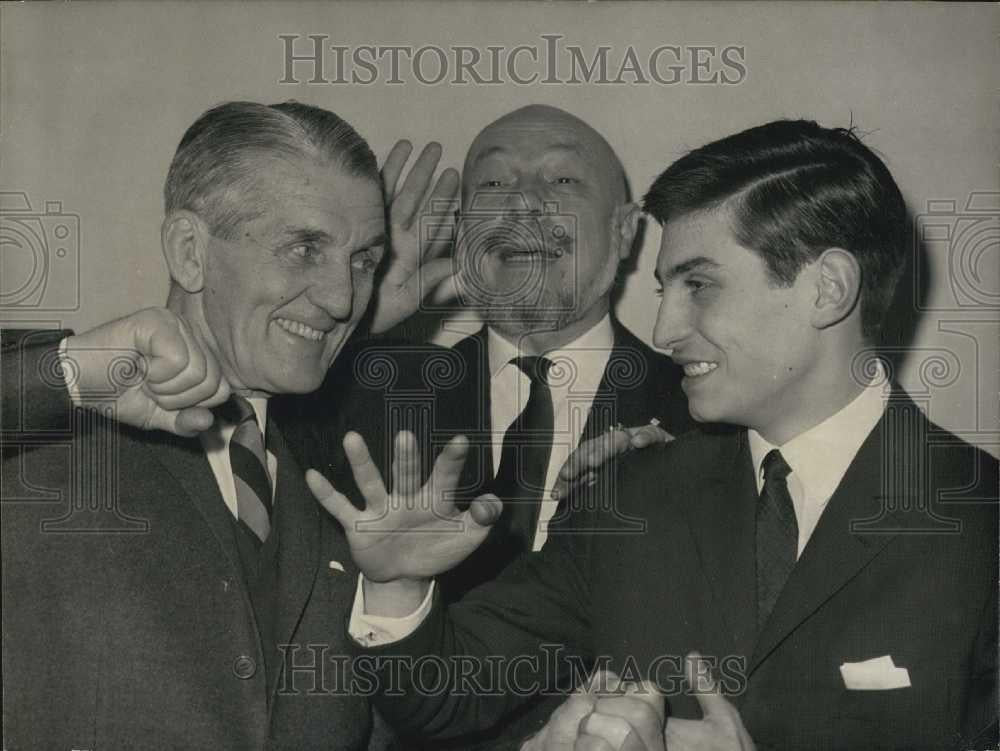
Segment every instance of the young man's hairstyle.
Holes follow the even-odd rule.
[[[837,246],[855,255],[862,273],[860,300],[863,334],[871,340],[878,334],[905,260],[907,237],[906,209],[900,191],[884,163],[850,130],[825,128],[812,121],[779,120],[740,132],[691,151],[666,169],[653,184],[644,199],[644,210],[663,224],[688,214],[724,206],[730,213],[734,238],[739,244],[761,255],[774,285],[791,285],[804,265],[816,259],[826,249]]]
[[[225,240],[235,240],[239,226],[261,214],[263,196],[256,195],[258,182],[271,160],[304,159],[344,170],[349,175],[380,180],[376,158],[365,140],[342,118],[324,109],[292,101],[271,105],[238,101],[225,103],[208,110],[189,127],[178,146],[170,166],[164,189],[166,213],[182,209],[192,211],[206,221],[212,234]]]

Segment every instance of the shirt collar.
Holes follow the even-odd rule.
[[[585,363],[600,363],[598,381],[592,385],[595,390],[603,373],[609,353],[614,344],[614,332],[610,319],[610,314],[606,314],[601,320],[574,340],[558,349],[547,351],[544,356],[554,361],[562,359],[578,365],[577,377],[574,381],[574,389],[581,387],[580,376],[584,375],[578,368]],[[487,326],[488,347],[490,374],[494,377],[508,365],[512,359],[522,355],[517,345],[504,338],[491,327]],[[582,353],[600,354],[600,357],[581,357]]]
[[[858,451],[884,412],[884,386],[886,379],[884,367],[876,359],[876,376],[854,400],[822,422],[793,438],[781,446],[774,446],[753,429],[747,431],[758,488],[762,485],[761,470],[762,462],[769,451],[778,448],[786,462],[802,484],[806,497],[824,503],[832,496]]]

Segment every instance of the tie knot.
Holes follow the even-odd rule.
[[[235,425],[240,425],[250,420],[256,421],[256,414],[252,405],[248,399],[240,395],[233,394],[226,402],[215,409],[216,414],[220,416],[226,421]]]
[[[772,480],[779,481],[784,481],[792,470],[786,462],[778,449],[772,449],[765,457],[762,463],[762,468],[765,482]]]
[[[548,380],[549,372],[553,364],[548,358],[541,356],[524,356],[514,358],[510,361],[525,373],[533,383],[538,383],[546,387],[549,385]]]

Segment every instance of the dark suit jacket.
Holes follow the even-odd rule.
[[[760,635],[755,634],[754,501],[756,494],[745,433],[695,431],[667,446],[639,451],[618,464],[614,519],[623,527],[616,535],[609,524],[602,535],[559,535],[541,553],[520,559],[499,578],[446,609],[438,600],[431,615],[408,639],[372,653],[474,655],[487,666],[486,655],[551,655],[553,644],[563,645],[563,656],[606,659],[607,665],[634,677],[650,674],[668,693],[669,712],[679,717],[699,717],[694,698],[682,692],[683,658],[692,649],[709,658],[760,749],[940,749],[993,747],[997,740],[997,461],[930,423],[907,397],[898,394],[865,442],[829,503]],[[378,703],[390,720],[444,736],[490,724],[521,703],[509,676],[514,674],[522,687],[552,682],[544,658],[532,666],[522,659],[508,675],[502,696],[453,690],[421,695],[408,686],[403,696],[379,696]],[[911,687],[876,691],[847,690],[839,670],[841,665],[890,655],[895,665],[908,669]],[[640,534],[629,529],[628,519],[643,518],[646,528]]]
[[[363,680],[354,682],[342,659],[347,653],[342,624],[351,607],[358,573],[339,525],[317,505],[305,485],[302,469],[277,426],[269,425],[269,448],[278,458],[274,531],[279,540],[274,621],[277,651],[263,643],[239,562],[231,518],[199,441],[123,428],[89,411],[72,412],[57,379],[48,387],[36,374],[63,333],[37,335],[20,354],[11,351],[19,337],[4,337],[4,454],[2,490],[4,745],[5,749],[64,748],[361,749],[367,744],[373,719]],[[323,671],[282,669],[282,653],[291,666],[320,665]]]

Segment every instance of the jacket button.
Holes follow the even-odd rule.
[[[246,655],[241,655],[234,661],[233,668],[233,672],[239,679],[246,680],[252,678],[256,671],[256,665],[254,660],[250,657]]]

